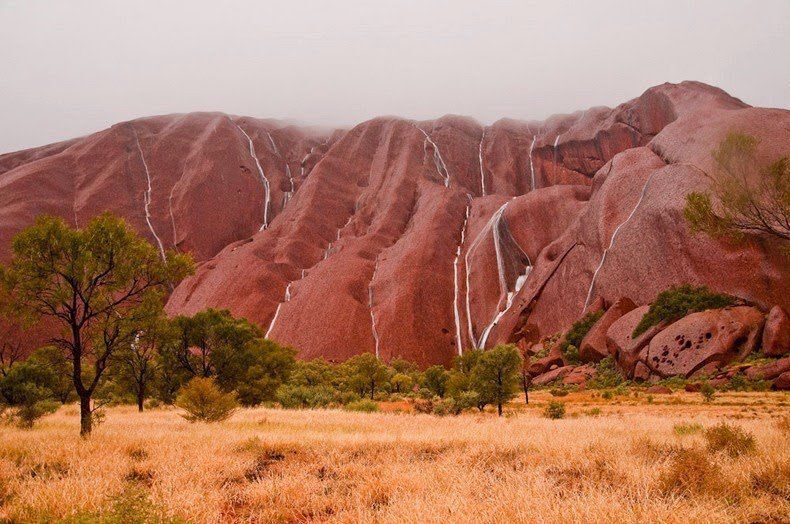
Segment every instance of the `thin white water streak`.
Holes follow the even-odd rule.
[[[295,186],[293,177],[288,162],[285,162],[286,168],[286,174],[288,178],[290,183],[290,190],[284,193],[283,209],[288,202],[289,202],[293,195],[295,191]]]
[[[268,226],[268,216],[270,205],[270,186],[268,178],[265,175],[262,167],[256,153],[252,139],[242,127],[234,121],[234,124],[248,140],[249,150],[250,155],[254,159],[264,190],[263,222],[259,229],[260,230],[265,230]]]
[[[641,204],[646,194],[647,189],[650,182],[657,171],[654,171],[647,179],[641,191],[640,197],[628,217],[616,227],[610,239],[609,246],[604,251],[600,262],[593,275],[585,302],[583,312],[588,307],[591,300],[593,291],[597,276],[604,264],[607,255],[609,251],[614,245],[615,240],[622,227],[632,218]]]
[[[371,327],[375,345],[375,354],[377,358],[380,358],[380,341],[378,332],[376,326],[376,321],[373,309],[374,296],[373,295],[373,283],[375,279],[378,267],[378,258],[376,258],[374,269],[368,288],[369,293],[369,310],[371,318]]]
[[[175,188],[175,183],[171,189],[168,199],[169,214],[171,220],[172,232],[173,246],[177,248],[176,233],[176,227],[174,215],[173,211],[172,206],[173,193]]]
[[[432,145],[434,152],[434,163],[438,172],[443,178],[445,187],[449,187],[450,183],[450,175],[437,144],[433,141],[427,132],[417,126],[414,126],[422,132],[426,140]]]
[[[279,156],[279,151],[275,142],[270,132],[267,131],[267,135],[272,147],[274,153]]]
[[[481,190],[482,196],[486,196],[485,177],[484,173],[483,152],[483,144],[485,139],[486,129],[484,127],[479,145],[479,162],[480,168],[481,186]]]
[[[144,209],[146,222],[150,230],[156,241],[163,261],[166,260],[166,257],[162,242],[155,230],[151,221],[150,208],[152,189],[152,181],[147,163],[141,147],[136,129],[132,128],[134,133],[136,143],[139,154],[143,164],[147,180],[147,189],[144,193]]]
[[[529,160],[531,176],[531,190],[536,190],[535,180],[535,176],[533,158],[533,151],[536,141],[537,135],[534,135],[530,146],[529,153]]]
[[[264,338],[268,338],[274,328],[280,312],[281,308],[283,304],[289,302],[291,298],[290,287],[291,289],[292,282],[288,282],[285,291],[284,296],[284,300],[278,304],[271,322],[265,334]]]
[[[460,257],[465,239],[466,230],[471,208],[471,201],[466,205],[465,218],[462,227],[460,240],[456,250],[456,254],[453,265],[454,271],[454,315],[456,331],[456,336],[457,350],[459,355],[463,355],[463,350],[461,334],[460,318],[460,314],[458,306],[459,293],[458,276],[458,266]]]

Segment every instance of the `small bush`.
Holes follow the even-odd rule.
[[[225,420],[231,416],[238,406],[235,393],[223,393],[212,378],[195,377],[181,389],[176,401],[177,406],[187,411],[188,415],[183,415],[185,419],[191,422],[201,421],[206,422],[216,422]]]
[[[568,388],[556,387],[550,390],[550,394],[555,397],[563,397],[568,395],[569,393]]]
[[[564,403],[557,401],[550,401],[544,410],[544,417],[551,419],[560,419],[564,418],[566,412]]]
[[[370,413],[379,411],[378,403],[372,400],[368,399],[361,399],[356,401],[346,404],[344,408],[349,411]]]
[[[445,398],[447,399],[442,399],[435,403],[433,410],[433,414],[438,416],[457,415],[460,413],[457,409],[454,398]]]
[[[19,427],[26,429],[32,428],[36,420],[46,415],[54,412],[62,405],[58,402],[50,400],[43,400],[34,403],[21,405],[16,412],[16,416]]]
[[[458,415],[467,410],[477,407],[480,396],[476,391],[461,391],[452,396],[452,402],[453,414]]]
[[[720,470],[701,449],[682,449],[670,455],[670,462],[666,469],[659,477],[660,490],[666,494],[686,496],[704,494],[715,494],[720,492],[722,487],[721,482],[722,475]]]
[[[683,424],[676,424],[673,428],[674,433],[679,436],[684,436],[698,433],[703,430],[703,426],[698,423],[687,423]]]
[[[650,306],[648,311],[639,322],[632,333],[633,339],[645,332],[651,327],[662,322],[673,322],[693,312],[726,307],[735,304],[736,300],[733,296],[711,292],[706,286],[695,287],[690,285],[673,286],[673,287],[658,294],[656,298]]]
[[[611,390],[606,390],[602,392],[601,397],[606,400],[609,400],[613,398],[614,394]]]
[[[426,413],[428,414],[433,413],[434,407],[434,403],[432,399],[419,398],[415,398],[413,402],[413,406],[415,411],[419,413]]]
[[[704,402],[709,403],[713,401],[715,396],[715,389],[710,383],[706,382],[701,385],[700,389],[700,393],[702,396]]]
[[[603,311],[595,311],[587,314],[571,326],[567,333],[563,342],[560,347],[566,359],[571,363],[579,363],[578,349],[583,339],[587,334],[591,328],[600,318],[603,314]]]
[[[707,442],[707,449],[711,452],[724,452],[733,458],[741,455],[750,453],[754,451],[756,447],[754,436],[739,427],[723,422],[705,431],[704,436]]]
[[[768,391],[771,387],[771,382],[764,380],[750,380],[745,375],[738,373],[731,377],[729,384],[727,385],[727,389],[731,391]]]
[[[278,388],[276,395],[277,400],[283,408],[290,409],[314,409],[328,406],[334,399],[334,395],[331,388],[323,386],[313,386],[313,387],[293,385],[283,385]]]
[[[596,365],[596,374],[587,384],[588,388],[595,389],[606,389],[620,386],[623,382],[623,375],[617,370],[614,358],[611,356],[607,356]]]

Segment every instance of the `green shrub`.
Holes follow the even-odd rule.
[[[564,418],[565,414],[565,407],[564,403],[557,401],[550,401],[544,410],[544,417],[551,419],[560,419]]]
[[[721,308],[733,305],[737,300],[731,296],[712,292],[705,286],[695,287],[687,285],[675,286],[658,294],[656,298],[650,306],[648,311],[639,322],[632,333],[632,337],[635,338],[645,332],[651,327],[662,322],[673,322],[693,312]]]
[[[705,431],[704,436],[707,442],[707,447],[710,452],[717,452],[722,451],[734,458],[740,455],[751,453],[755,450],[756,446],[755,440],[753,436],[738,426],[730,425],[725,422],[723,422]]]
[[[187,411],[188,415],[184,415],[185,419],[191,422],[201,421],[206,422],[216,422],[225,420],[231,416],[238,406],[235,393],[223,393],[212,378],[195,377],[180,390],[176,402],[177,406]]]
[[[373,412],[379,411],[378,403],[369,399],[362,399],[346,404],[344,408],[349,411],[362,412],[368,413]]]
[[[17,409],[16,416],[19,427],[27,429],[32,428],[36,420],[46,415],[54,412],[59,408],[61,404],[53,400],[43,400],[28,404],[23,404]]]
[[[600,310],[598,311],[589,313],[585,315],[579,320],[573,324],[566,334],[565,339],[560,346],[560,348],[566,360],[570,363],[579,363],[578,349],[582,341],[592,327],[600,318],[604,312]]]
[[[345,405],[360,400],[361,397],[356,393],[352,391],[341,391],[335,395],[335,402],[340,403],[338,404]]]
[[[709,403],[714,400],[715,394],[715,389],[709,382],[703,382],[700,387],[700,393],[702,396],[704,402]]]
[[[602,392],[601,397],[606,400],[609,400],[613,398],[614,394],[611,390],[606,390]]]
[[[727,385],[727,389],[733,391],[768,391],[771,387],[771,382],[766,380],[750,380],[745,375],[738,373],[731,378],[729,384]]]
[[[562,397],[566,396],[570,393],[569,392],[567,388],[559,387],[555,387],[550,390],[550,394],[555,397]]]
[[[464,391],[458,393],[452,397],[454,402],[454,406],[457,413],[455,414],[459,414],[466,410],[474,408],[478,406],[479,398],[479,394],[474,391]]]
[[[433,413],[434,407],[434,403],[432,399],[419,398],[415,398],[413,404],[414,410],[419,413],[424,413],[428,414]]]
[[[334,401],[334,392],[331,388],[324,386],[317,386],[311,387],[305,386],[283,385],[278,388],[276,396],[277,400],[282,407],[288,409],[312,409],[326,407]]]
[[[674,433],[679,436],[684,436],[699,433],[703,428],[702,424],[696,423],[686,423],[682,424],[676,424],[673,428]]]
[[[623,382],[623,377],[616,367],[614,358],[611,356],[607,356],[596,365],[596,375],[587,383],[587,387],[591,389],[605,389],[619,387]]]
[[[458,410],[455,401],[453,398],[440,399],[440,400],[434,404],[433,410],[433,414],[438,416],[457,415],[461,413]]]

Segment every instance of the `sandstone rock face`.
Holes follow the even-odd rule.
[[[564,366],[544,373],[536,377],[532,381],[532,385],[537,386],[541,386],[549,384],[570,374],[575,368],[575,366]]]
[[[559,367],[563,365],[562,354],[557,350],[552,350],[547,356],[540,359],[535,360],[531,362],[528,368],[528,373],[534,377],[546,372],[554,366]]]
[[[585,365],[576,367],[561,380],[564,385],[575,385],[581,387],[585,387],[587,382],[595,375],[596,369],[591,365]]]
[[[777,378],[782,374],[790,371],[790,356],[761,366],[752,366],[745,371],[745,375],[752,380],[769,380]]]
[[[790,372],[785,372],[774,380],[773,384],[773,388],[780,391],[786,391],[790,390]]]
[[[737,358],[742,358],[749,354],[757,345],[764,321],[763,314],[755,308],[747,306],[728,308],[693,313],[670,325],[653,337],[648,346],[640,355],[640,360],[650,369],[651,373],[662,378],[672,376],[688,377],[698,370],[713,363],[724,365]]]
[[[648,311],[650,307],[646,305],[636,308],[617,319],[609,328],[606,333],[606,339],[607,351],[614,356],[621,370],[629,377],[633,377],[639,354],[650,341],[665,325],[652,326],[644,333],[633,339],[632,334],[636,326]]]
[[[613,323],[627,313],[633,310],[637,306],[629,299],[625,297],[620,299],[611,306],[591,328],[582,341],[579,350],[580,359],[584,362],[597,362],[604,358],[610,354],[607,345],[607,332]]]
[[[777,304],[787,312],[790,277],[774,245],[757,242],[734,247],[688,230],[682,215],[685,193],[707,187],[711,151],[733,127],[759,137],[758,158],[769,161],[787,152],[790,111],[752,108],[716,88],[695,82],[660,85],[615,108],[596,108],[535,123],[503,119],[487,127],[457,115],[425,122],[379,117],[346,130],[313,129],[276,121],[209,113],[159,116],[122,123],[90,136],[0,156],[0,261],[8,260],[10,238],[42,213],[55,214],[78,226],[106,209],[120,215],[157,247],[191,252],[199,263],[197,273],[177,286],[166,305],[170,314],[190,314],[207,307],[225,308],[260,325],[270,338],[298,349],[300,356],[341,360],[368,351],[387,361],[397,355],[423,364],[446,363],[465,349],[515,341],[523,347],[569,327],[583,312],[627,296],[640,306],[674,283],[701,284],[748,299],[765,309]],[[617,353],[622,366],[636,366],[625,349]]]
[[[790,351],[790,319],[783,309],[777,305],[770,310],[767,316],[762,338],[763,353],[768,356],[778,357],[783,356]]]

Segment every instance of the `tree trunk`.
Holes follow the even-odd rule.
[[[145,394],[144,389],[145,388],[141,387],[138,389],[137,396],[137,401],[138,411],[142,413],[144,409],[144,404]]]
[[[500,418],[503,414],[503,410],[502,403],[498,401],[497,406],[498,415]]]
[[[92,430],[91,403],[91,394],[80,395],[80,434],[83,438],[89,436]]]

